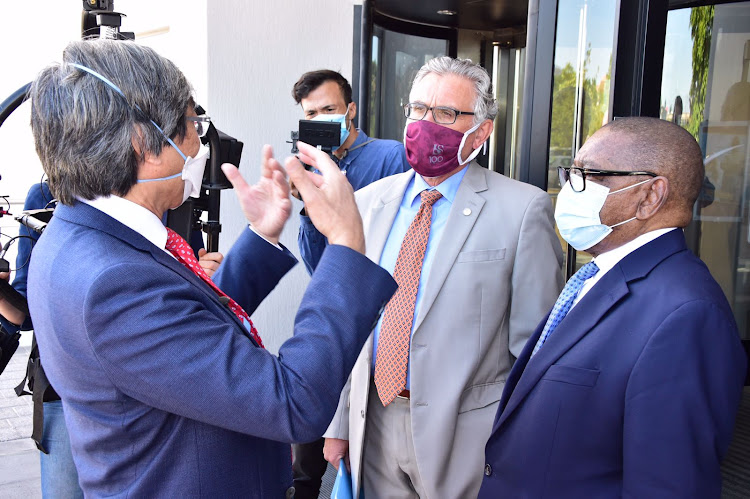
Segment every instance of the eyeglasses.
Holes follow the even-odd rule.
[[[435,123],[445,125],[453,124],[459,115],[475,115],[474,112],[459,111],[449,107],[436,106],[438,107],[429,107],[421,103],[412,102],[403,106],[405,117],[417,121],[424,119],[428,111],[432,111],[432,115]]]
[[[573,192],[581,192],[585,190],[586,186],[586,175],[601,176],[640,176],[644,175],[652,177],[657,177],[658,175],[652,172],[642,171],[620,171],[608,170],[590,169],[574,167],[568,167],[558,166],[558,172],[560,184],[562,186],[569,181]]]
[[[211,121],[210,117],[206,116],[186,117],[188,121],[192,122],[199,137],[204,137],[210,125]]]

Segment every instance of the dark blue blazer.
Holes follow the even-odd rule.
[[[391,276],[362,255],[338,245],[329,248],[297,311],[294,337],[283,344],[277,357],[256,346],[235,316],[200,279],[164,251],[124,225],[86,204],[61,205],[34,249],[29,276],[29,301],[45,371],[62,399],[81,485],[87,496],[146,497],[282,497],[292,482],[290,446],[284,442],[312,440],[322,433],[334,413],[341,389],[381,309],[396,288]],[[287,250],[278,250],[248,230],[241,235],[215,277],[220,284],[228,276],[246,281],[247,292],[241,304],[250,314],[296,261]]]
[[[719,498],[721,486],[720,463],[728,448],[745,376],[746,361],[730,306],[706,266],[687,249],[682,231],[675,229],[634,251],[603,276],[562,321],[532,360],[528,360],[546,319],[542,321],[510,373],[486,449],[485,476],[479,496],[483,498],[591,498],[596,497],[673,498]]]

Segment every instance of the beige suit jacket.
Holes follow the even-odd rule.
[[[534,186],[515,181],[472,164],[460,184],[429,274],[421,277],[427,280],[410,347],[410,407],[417,464],[429,498],[453,498],[476,497],[483,477],[484,452],[507,375],[514,361],[539,322],[550,310],[562,287],[562,251],[553,227],[552,205],[547,194]],[[371,372],[373,343],[371,336],[362,351],[341,396],[339,406],[325,437],[348,439],[356,498],[361,486],[363,446]],[[363,219],[368,257],[378,263],[405,191],[415,172],[410,171],[377,181],[357,192],[357,203]]]

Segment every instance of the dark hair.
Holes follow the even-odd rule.
[[[315,90],[327,81],[332,81],[338,84],[341,90],[346,105],[352,102],[352,88],[348,81],[339,73],[335,71],[323,69],[323,70],[310,71],[302,75],[299,80],[295,83],[292,91],[292,95],[296,103],[300,104],[301,100],[306,98],[311,92]]]
[[[136,182],[138,165],[147,152],[158,157],[165,143],[165,138],[150,121],[157,122],[167,136],[181,139],[186,133],[185,113],[193,101],[191,87],[182,73],[174,64],[151,49],[132,42],[108,40],[74,41],[64,51],[62,64],[51,64],[39,74],[31,88],[31,123],[36,149],[49,180],[51,191],[64,204],[73,205],[77,198],[88,199],[113,194],[124,196]],[[80,64],[93,70],[110,80],[124,93],[124,97],[95,76],[77,68],[70,63]],[[141,157],[134,151],[133,142],[137,145]]]

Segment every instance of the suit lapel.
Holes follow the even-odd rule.
[[[429,275],[422,277],[427,279],[424,293],[418,314],[415,321],[414,334],[418,333],[419,327],[428,313],[457,258],[460,251],[474,226],[485,203],[485,199],[477,193],[487,190],[487,183],[485,171],[480,167],[472,163],[469,167],[458,189],[447,219],[440,242],[437,248]]]
[[[597,325],[601,319],[613,307],[630,293],[628,285],[632,281],[643,278],[662,261],[675,253],[687,250],[682,230],[678,229],[669,232],[642,246],[625,257],[597,282],[563,320],[545,342],[534,358],[530,359],[531,353],[545,323],[540,324],[532,337],[527,343],[521,356],[514,366],[509,377],[509,385],[503,395],[500,405],[501,413],[495,422],[493,433],[499,429],[537,384],[548,369]]]
[[[243,333],[255,343],[251,336],[247,332],[245,326],[231,310],[220,302],[217,294],[205,283],[189,269],[167,253],[163,249],[156,246],[140,234],[99,210],[81,202],[77,202],[73,207],[59,204],[54,213],[55,217],[63,219],[71,223],[88,227],[105,233],[141,251],[147,252],[159,263],[171,269],[189,282],[203,293],[207,298],[216,302],[227,314],[241,329]]]
[[[383,250],[394,221],[400,207],[405,191],[414,175],[414,171],[410,169],[407,173],[391,177],[395,180],[384,189],[381,195],[372,202],[369,211],[365,213],[366,255],[372,261],[379,264]]]
[[[498,428],[513,412],[536,385],[551,365],[586,335],[614,305],[629,293],[628,285],[617,266],[607,273],[581,300],[568,314],[547,339],[542,347],[534,357],[529,358],[544,325],[540,325],[533,337],[533,343],[530,339],[525,346],[523,358],[526,363],[515,387],[509,397],[497,424]]]

